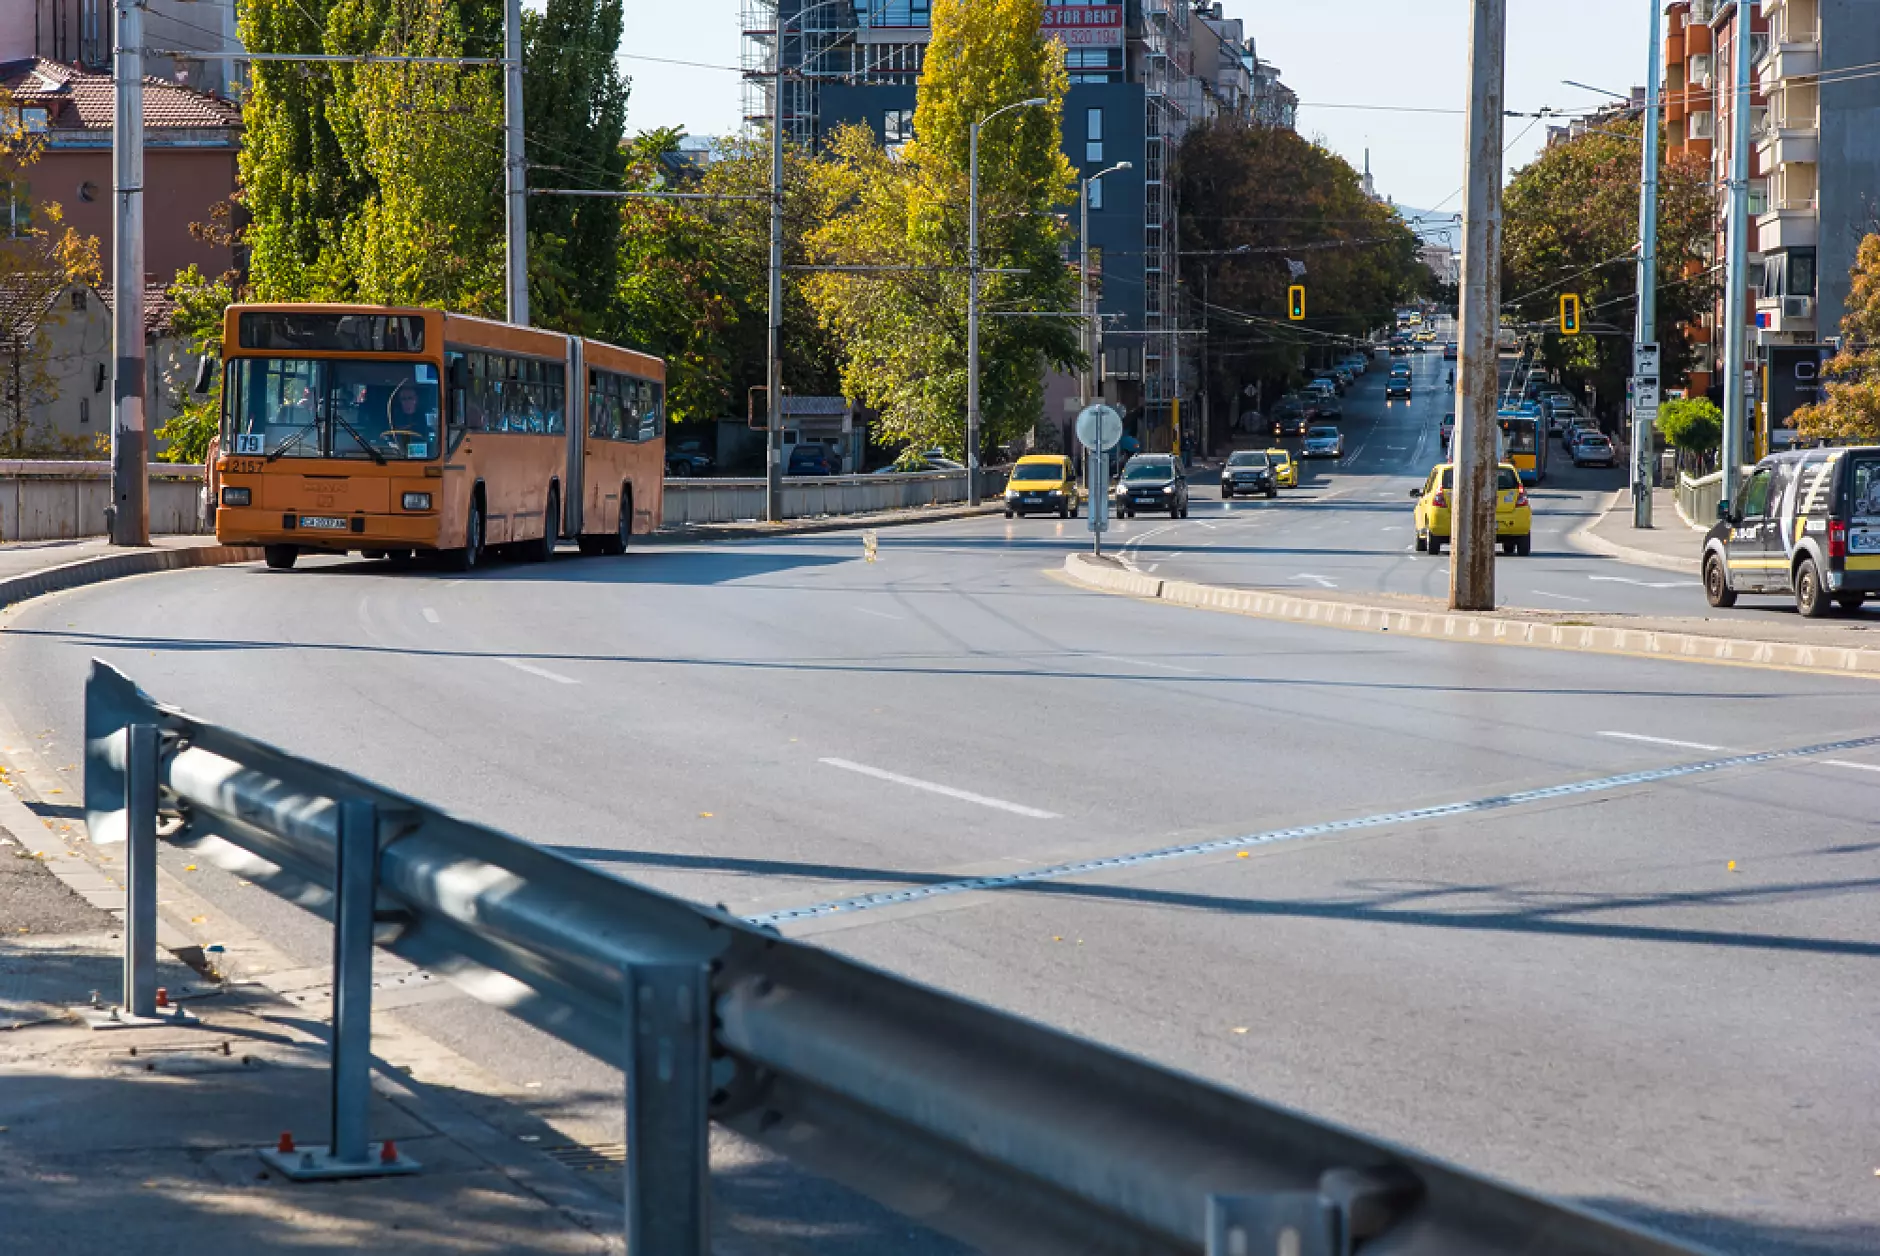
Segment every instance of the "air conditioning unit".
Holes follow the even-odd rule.
[[[1782,301],[1782,315],[1785,320],[1807,320],[1813,317],[1813,298],[1806,296],[1783,296]]]
[[[1750,130],[1753,135],[1759,135],[1771,131],[1772,112],[1768,106],[1753,106],[1750,111]]]

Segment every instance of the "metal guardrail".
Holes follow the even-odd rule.
[[[628,1157],[624,1175],[628,1252],[640,1256],[708,1251],[708,1123],[714,1121],[923,1223],[996,1253],[1455,1256],[1519,1251],[1527,1256],[1669,1256],[1694,1250],[1614,1219],[1556,1202],[802,944],[733,916],[650,890],[158,703],[105,663],[95,661],[86,690],[86,809],[93,842],[132,839],[126,1012],[148,1015],[154,990],[155,847],[162,813],[166,839],[336,923],[332,1143],[284,1166],[308,1177],[388,1171],[365,1138],[372,943],[426,967],[625,1072]]]
[[[965,502],[968,497],[964,471],[785,478],[783,508],[786,519],[855,514]],[[735,522],[759,519],[764,516],[766,483],[762,478],[669,478],[665,481],[663,521],[666,525]],[[982,493],[989,501],[1003,492],[1006,472],[1002,469],[982,469]]]
[[[1690,523],[1706,527],[1716,520],[1722,489],[1722,472],[1718,471],[1695,479],[1682,471],[1678,476],[1676,490],[1679,509]]]

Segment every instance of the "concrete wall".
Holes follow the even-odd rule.
[[[105,509],[110,502],[109,464],[98,462],[34,462],[0,461],[0,542],[54,540],[106,534]],[[203,533],[201,497],[203,467],[160,464],[151,466],[149,509],[151,533],[162,535]]]
[[[22,357],[18,365],[23,391],[28,401],[27,434],[30,449],[83,459],[105,456],[95,440],[108,439],[111,428],[111,316],[102,298],[87,285],[71,285],[56,294],[38,325],[35,351]],[[16,364],[11,354],[0,354],[0,367],[11,380]]]
[[[786,518],[810,518],[965,502],[967,496],[964,472],[789,478],[784,483],[784,510]],[[765,484],[762,479],[667,479],[664,494],[664,525],[750,521],[764,516]],[[986,469],[984,491],[988,498],[1004,491],[1005,470]]]
[[[1854,71],[1840,82],[1829,81],[1821,87],[1818,279],[1820,300],[1816,325],[1822,338],[1838,336],[1850,287],[1849,271],[1862,236],[1880,229],[1880,121],[1880,79]],[[1880,62],[1880,0],[1821,0],[1822,66],[1824,77]]]

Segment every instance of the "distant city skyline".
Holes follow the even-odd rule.
[[[1436,213],[1460,211],[1467,68],[1469,0],[1420,0],[1412,20],[1400,0],[1341,0],[1311,5],[1283,6],[1224,0],[1225,15],[1244,18],[1262,59],[1277,64],[1301,100],[1298,129],[1362,169],[1367,146],[1379,194]],[[691,5],[630,5],[620,65],[633,81],[628,117],[630,132],[675,125],[698,136],[733,134],[740,128],[740,11],[736,0],[701,0]],[[1583,0],[1567,18],[1557,5],[1509,4],[1507,108],[1526,113],[1545,107],[1583,113],[1611,98],[1563,84],[1568,78],[1620,93],[1645,80],[1647,26],[1652,0]],[[1509,169],[1531,160],[1545,142],[1547,119],[1506,118]]]

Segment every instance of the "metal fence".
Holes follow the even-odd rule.
[[[708,1124],[715,1120],[813,1171],[865,1192],[907,1216],[993,1252],[1092,1254],[1230,1253],[1585,1256],[1670,1256],[1693,1249],[1568,1204],[1558,1203],[785,938],[773,930],[633,884],[156,702],[100,661],[86,686],[86,811],[94,842],[130,840],[125,1017],[154,1011],[155,850],[161,813],[166,839],[336,923],[331,1143],[276,1165],[303,1178],[389,1171],[366,1131],[372,944],[461,981],[471,991],[624,1071],[628,1153],[624,1177],[628,1250],[635,1256],[703,1255],[708,1249]]]
[[[964,471],[945,471],[928,473],[795,477],[784,480],[784,516],[791,519],[845,515],[966,502],[968,496]],[[734,522],[760,519],[764,516],[766,484],[762,478],[718,479],[669,478],[664,482],[664,524],[669,525]],[[1005,470],[989,468],[982,471],[982,492],[988,499],[1004,492]]]
[[[90,461],[0,460],[0,542],[67,539],[107,534],[105,509],[111,504],[110,463]],[[201,497],[204,469],[201,465],[151,463],[150,468],[149,510],[151,531],[157,534],[204,533]]]
[[[1682,471],[1678,477],[1676,491],[1679,510],[1689,522],[1706,528],[1716,520],[1722,489],[1722,471],[1695,478]]]

